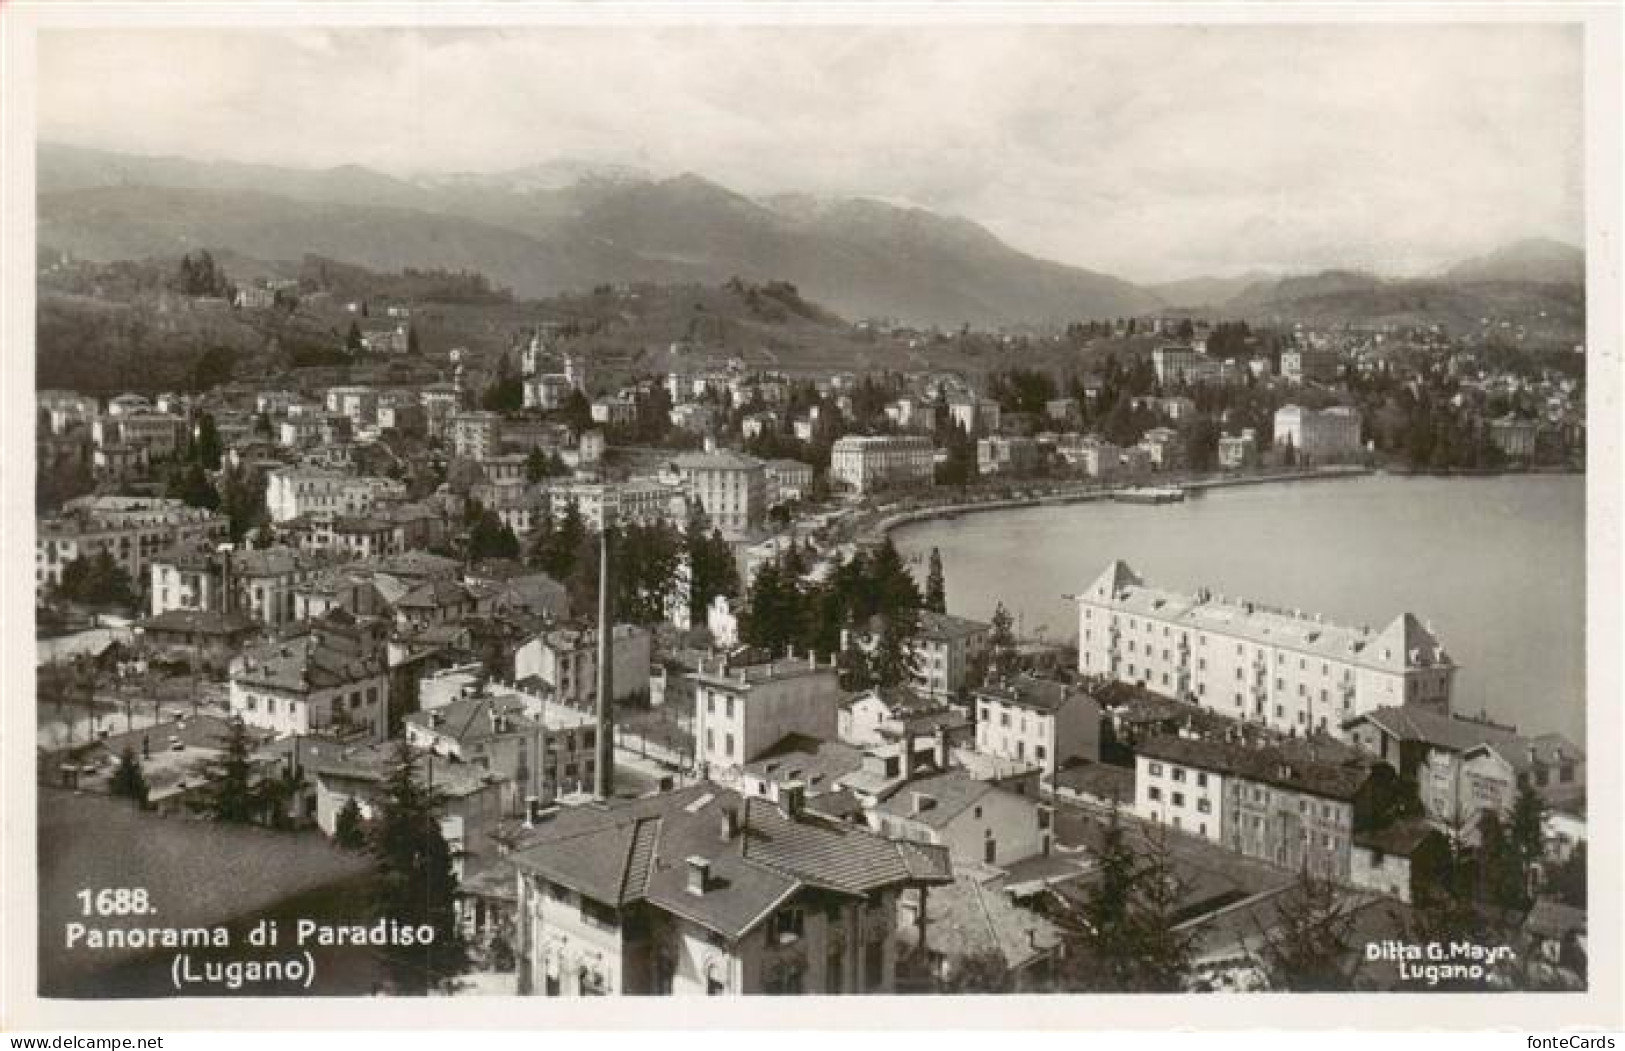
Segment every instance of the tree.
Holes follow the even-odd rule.
[[[131,799],[144,808],[147,803],[149,788],[140,762],[132,746],[126,745],[122,752],[110,783],[110,793],[116,797]]]
[[[192,453],[193,458],[205,471],[217,471],[220,467],[222,451],[222,444],[213,416],[206,412],[201,414],[196,430]]]
[[[345,348],[351,354],[358,354],[365,348],[361,330],[357,321],[352,320],[346,337]]]
[[[1178,905],[1185,887],[1172,868],[1166,844],[1160,837],[1146,839],[1142,850],[1132,846],[1114,806],[1096,854],[1095,878],[1080,902],[1053,892],[1046,899],[1046,909],[1061,928],[1068,947],[1061,980],[1067,991],[1180,992],[1191,963],[1195,935],[1189,931],[1176,930]]]
[[[113,606],[125,608],[133,606],[138,598],[130,576],[105,548],[91,556],[83,555],[64,565],[60,581],[54,589],[55,596],[63,600],[91,606]]]
[[[206,472],[200,463],[193,461],[188,463],[175,465],[170,472],[165,491],[168,497],[181,500],[188,506],[212,511],[218,509],[221,497],[210,481]]]
[[[450,848],[440,830],[440,815],[447,801],[443,793],[434,788],[428,765],[419,776],[420,756],[409,743],[398,742],[387,768],[376,818],[367,841],[374,860],[373,913],[376,918],[396,922],[402,927],[427,925],[435,932],[429,943],[385,948],[384,957],[398,990],[405,993],[427,993],[467,968],[467,951],[455,917],[454,900],[457,884]],[[423,764],[433,764],[434,756],[430,754],[421,757]]]
[[[359,850],[367,846],[367,834],[362,813],[355,797],[348,797],[335,818],[334,833],[334,841],[341,847],[348,850]]]
[[[912,643],[915,627],[906,611],[899,612],[882,618],[882,625],[870,659],[871,674],[875,685],[882,687],[894,687],[906,685],[914,680],[920,672],[919,656]]]
[[[938,547],[933,547],[931,551],[924,600],[924,608],[940,614],[946,614],[945,581],[942,559]]]
[[[536,483],[554,477],[560,477],[570,474],[569,469],[557,452],[548,452],[540,448],[535,448],[528,454],[525,464],[525,473],[527,482]]]
[[[999,602],[992,617],[988,641],[988,677],[995,681],[1007,678],[1016,673],[1018,665],[1018,656],[1016,640],[1013,631],[1013,619],[1003,604]]]
[[[204,799],[203,807],[215,820],[227,823],[246,824],[256,822],[261,812],[261,801],[255,788],[251,758],[251,744],[246,725],[238,717],[230,723],[223,760],[214,772],[216,776]]]
[[[870,665],[869,656],[858,643],[854,634],[849,634],[838,658],[838,684],[841,690],[852,692],[860,692],[872,688],[875,684]]]
[[[1297,992],[1332,992],[1352,989],[1359,958],[1351,943],[1355,915],[1348,902],[1330,880],[1317,877],[1302,869],[1295,885],[1275,901],[1273,925],[1262,931],[1263,945],[1259,959],[1273,989]]]
[[[1514,801],[1508,828],[1509,846],[1520,866],[1526,891],[1532,892],[1538,867],[1545,856],[1545,827],[1546,805],[1532,785],[1526,783],[1520,786]]]
[[[520,544],[512,529],[503,522],[498,514],[487,508],[483,508],[470,531],[468,555],[470,560],[495,559],[517,559],[520,554]]]
[[[1015,991],[1014,980],[1010,967],[1002,953],[997,950],[986,950],[957,960],[951,972],[944,978],[938,979],[936,992],[940,993],[966,995],[1006,993]]]

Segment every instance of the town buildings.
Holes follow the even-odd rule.
[[[61,583],[64,567],[77,560],[107,554],[135,583],[144,580],[156,556],[178,544],[221,543],[227,539],[229,523],[224,516],[171,499],[141,497],[89,496],[70,500],[56,518],[39,521],[36,533],[36,601],[42,601],[50,587]]]
[[[976,752],[1015,762],[1051,775],[1072,760],[1099,760],[1100,706],[1083,688],[1067,684],[1022,676],[1008,682],[979,689],[974,692],[976,715]]]
[[[840,693],[834,660],[822,664],[811,654],[805,659],[786,659],[734,667],[722,661],[689,674],[695,688],[694,725],[697,759],[712,776],[727,778],[789,734],[799,734],[827,741],[837,738]]]
[[[1049,807],[1027,796],[998,787],[990,781],[975,779],[962,770],[950,770],[907,781],[899,789],[867,812],[870,829],[891,838],[946,847],[954,866],[1006,866],[1030,857],[1049,855],[1052,843],[1052,814]]]
[[[247,647],[231,665],[230,700],[231,713],[249,726],[282,734],[359,734],[364,741],[383,742],[387,736],[390,697],[387,671],[382,654],[362,641],[338,632],[316,629],[301,635]]]
[[[862,494],[888,488],[905,488],[931,485],[934,477],[934,451],[930,438],[912,435],[882,436],[848,436],[836,440],[831,450],[830,478]]]
[[[1274,445],[1294,449],[1299,464],[1319,464],[1353,462],[1362,457],[1361,423],[1358,411],[1350,406],[1334,406],[1320,411],[1288,403],[1276,411],[1274,418]]]
[[[763,462],[747,455],[712,447],[703,452],[684,454],[675,460],[677,473],[693,498],[698,500],[713,526],[720,531],[725,539],[740,539],[762,525],[767,507],[767,484]]]
[[[515,677],[522,681],[534,677],[547,686],[560,701],[585,707],[595,704],[597,699],[598,629],[557,628],[545,631],[522,644],[514,654]],[[613,699],[618,701],[647,695],[649,688],[650,634],[645,628],[629,624],[616,624],[612,631],[610,643]]]
[[[1456,666],[1438,638],[1410,613],[1400,614],[1383,630],[1344,627],[1298,611],[1274,609],[1248,600],[1228,600],[1204,588],[1192,596],[1149,587],[1123,562],[1114,562],[1076,599],[1080,613],[1078,670],[1083,674],[1141,686],[1163,696],[1190,701],[1236,719],[1260,723],[1285,733],[1335,732],[1358,714],[1388,705],[1423,705],[1448,713]]]
[[[918,671],[916,685],[928,695],[940,698],[955,697],[966,683],[968,674],[985,657],[990,626],[984,623],[927,610],[919,610],[918,615],[918,629],[911,643],[917,661]]]
[[[372,476],[358,476],[316,467],[291,467],[269,473],[267,477],[266,506],[272,521],[280,524],[306,515],[363,515],[381,503],[405,500],[405,486],[397,480]]]
[[[511,855],[519,871],[518,923],[519,987],[522,993],[550,996],[888,993],[895,990],[897,902],[903,891],[952,880],[943,848],[893,840],[806,812],[804,795],[786,791],[778,804],[702,784],[673,793],[564,812],[532,833]]]

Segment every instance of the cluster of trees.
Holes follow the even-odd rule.
[[[439,826],[448,798],[418,771],[424,756],[403,739],[390,755],[373,818],[366,822],[353,798],[347,802],[335,821],[335,840],[343,847],[368,852],[374,861],[369,887],[374,918],[432,927],[436,937],[426,944],[382,949],[386,967],[398,992],[422,994],[439,987],[468,967],[468,951],[455,916],[456,877],[451,850]],[[295,794],[301,790],[301,773],[291,764],[270,772],[255,768],[252,740],[241,720],[232,721],[221,762],[212,770],[211,785],[198,804],[202,811],[217,822],[292,828]],[[115,779],[126,777],[124,795],[145,794],[145,783],[132,753],[126,753]],[[134,768],[133,774],[123,774],[126,763]]]
[[[485,275],[472,271],[453,271],[433,268],[420,270],[408,267],[398,273],[372,271],[364,267],[308,254],[301,261],[297,277],[300,289],[305,292],[326,291],[341,299],[362,301],[364,308],[371,297],[401,302],[431,302],[461,304],[499,304],[512,302],[512,291],[495,287]]]
[[[738,574],[731,550],[697,502],[691,504],[686,526],[682,531],[665,522],[621,524],[614,529],[611,609],[616,620],[650,625],[666,618],[668,599],[685,594],[692,622],[704,623],[707,608],[718,595],[736,597],[739,590]],[[558,517],[546,511],[526,541],[525,561],[567,586],[573,610],[596,609],[600,579],[601,536],[587,524],[573,500]]]
[[[95,554],[81,556],[63,566],[60,581],[50,590],[53,600],[75,603],[90,607],[126,609],[134,607],[138,600],[137,591],[129,575],[107,550],[101,550]]]
[[[231,542],[242,542],[252,531],[269,526],[269,515],[266,499],[268,480],[264,474],[246,464],[235,466],[223,462],[222,443],[212,416],[203,412],[168,466],[165,481],[165,496],[181,500],[189,506],[220,512],[228,518]]]
[[[209,251],[203,250],[195,261],[190,254],[183,255],[170,286],[175,291],[184,295],[198,297],[221,297],[229,300],[235,297],[236,289],[222,268],[218,267]]]
[[[889,537],[869,551],[860,550],[821,581],[809,580],[811,548],[792,544],[777,558],[757,570],[740,623],[741,640],[774,653],[792,647],[797,651],[838,654],[842,688],[852,690],[906,684],[917,672],[912,646],[925,596]],[[858,645],[860,637],[873,640],[869,646]]]
[[[1491,440],[1487,419],[1453,403],[1460,386],[1438,377],[1412,383],[1389,375],[1378,374],[1370,377],[1350,376],[1349,388],[1364,419],[1365,436],[1373,441],[1378,451],[1414,470],[1496,469],[1505,465],[1505,457]]]

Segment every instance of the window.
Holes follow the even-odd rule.
[[[724,755],[728,758],[733,758],[735,752],[734,743],[734,735],[730,733],[725,736],[725,746]]]
[[[1183,793],[1179,792],[1174,792],[1172,796],[1172,804],[1177,807],[1183,807],[1185,804],[1185,798]]]
[[[790,944],[800,940],[804,935],[804,911],[800,908],[786,908],[780,910],[771,917],[768,929],[768,936],[771,943],[780,945]]]
[[[1171,775],[1172,780],[1176,782],[1185,782],[1187,771],[1182,767],[1176,766],[1172,768]]]
[[[1148,773],[1152,776],[1161,776],[1163,769],[1161,763],[1155,762],[1150,762],[1148,766]]]
[[[1196,783],[1198,787],[1206,787],[1208,783],[1208,776],[1206,772],[1198,772],[1196,778]]]
[[[1211,813],[1211,802],[1206,798],[1202,798],[1197,801],[1197,808],[1200,813]]]
[[[713,730],[708,729],[706,732],[706,750],[709,752],[715,752],[715,738]]]
[[[1162,795],[1160,787],[1154,786],[1150,786],[1147,790],[1148,800],[1157,801],[1161,799]]]

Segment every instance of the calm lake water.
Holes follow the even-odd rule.
[[[1561,732],[1584,746],[1585,664],[1585,478],[1555,475],[1457,479],[1385,476],[1219,489],[1162,507],[1099,503],[972,514],[898,529],[893,537],[905,557],[939,547],[945,564],[949,612],[985,620],[1002,600],[1029,635],[1043,626],[1049,639],[1076,639],[1077,613],[1062,595],[1081,590],[1115,557],[1127,561],[1148,584],[1189,592],[1204,584],[1227,595],[1321,614],[1340,623],[1381,627],[1405,609],[1431,624],[1460,666],[1455,693],[1458,711],[1484,711],[1527,732]]]

